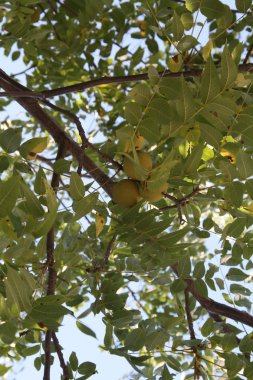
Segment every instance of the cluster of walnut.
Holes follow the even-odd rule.
[[[113,190],[113,201],[123,207],[131,207],[141,200],[155,202],[159,200],[163,197],[163,193],[167,191],[168,185],[166,182],[155,191],[150,191],[148,188],[148,179],[153,167],[153,164],[150,153],[149,153],[140,149],[144,146],[144,140],[143,136],[139,135],[136,138],[134,151],[128,146],[128,154],[124,157],[123,168],[125,173],[128,178],[115,183]]]

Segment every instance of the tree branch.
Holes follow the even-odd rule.
[[[193,340],[197,339],[196,338],[194,329],[193,324],[193,322],[190,310],[189,301],[189,293],[188,289],[185,289],[185,308],[187,320],[190,334],[190,338]]]
[[[93,88],[100,85],[107,84],[118,84],[134,82],[138,82],[144,80],[149,80],[148,73],[144,73],[142,74],[137,74],[122,76],[106,76],[88,81],[79,83],[72,85],[58,88],[50,90],[46,90],[41,92],[18,92],[13,89],[7,90],[4,92],[0,92],[0,97],[12,96],[16,98],[21,97],[30,97],[43,100],[43,99],[47,98],[61,95],[76,92],[81,92],[87,89]],[[203,70],[199,69],[195,69],[183,71],[175,73],[168,69],[158,73],[160,77],[180,77],[182,76],[186,78],[193,77],[201,77]],[[253,69],[253,63],[246,63],[238,66],[239,72],[251,72]]]
[[[62,128],[49,114],[40,106],[36,100],[32,99],[14,97],[17,102],[32,116],[33,116],[54,139],[57,144],[64,145],[72,154],[82,166],[105,191],[111,196],[114,183],[101,169],[97,167],[91,159],[85,154],[83,150]],[[0,69],[0,86],[7,91],[22,91],[28,94],[31,93],[27,88],[17,83]]]
[[[185,292],[185,308],[188,326],[191,340],[195,340],[196,338],[194,329],[193,324],[192,316],[190,311],[189,300],[189,291],[186,287]],[[194,347],[193,345],[192,350],[194,354],[194,379],[199,379],[200,375],[201,375],[200,366],[200,362],[201,362],[197,347]]]
[[[253,42],[249,47],[245,56],[244,61],[243,59],[243,64],[246,64],[251,55],[253,48]]]
[[[50,380],[50,376],[51,358],[51,344],[52,332],[51,330],[47,330],[45,340],[45,358],[44,373],[43,380]]]
[[[163,193],[164,197],[170,199],[173,203],[174,201],[174,205],[170,205],[160,208],[159,207],[159,211],[165,211],[170,209],[177,208],[178,212],[178,218],[181,225],[185,223],[185,220],[183,219],[181,207],[188,203],[190,199],[194,197],[195,195],[204,190],[206,190],[206,188],[200,188],[197,186],[191,193],[180,199],[178,199],[175,197],[167,193]]]
[[[216,315],[216,319],[220,315],[249,326],[253,328],[253,316],[248,313],[215,301],[209,297],[207,298],[202,297],[196,290],[194,285],[194,281],[192,278],[184,279],[184,280],[187,285],[188,290],[200,304],[203,307],[207,310],[210,315]],[[179,277],[178,273],[177,264],[171,265],[173,272]]]
[[[87,147],[94,151],[106,161],[111,162],[113,166],[119,170],[123,170],[123,166],[118,162],[116,161],[111,157],[97,148],[90,142],[86,136],[83,128],[81,123],[79,119],[75,114],[68,110],[61,107],[57,106],[46,100],[42,100],[41,102],[56,111],[64,114],[76,124],[82,143],[82,147],[83,149]]]
[[[52,227],[47,235],[46,247],[47,253],[46,266],[48,269],[47,295],[54,295],[56,286],[57,273],[54,266],[54,246],[55,234],[54,227]],[[50,328],[46,333],[45,342],[45,359],[44,376],[44,380],[50,380],[50,371],[51,363],[50,359],[51,355],[51,347],[50,345],[52,337],[54,333]],[[51,185],[56,193],[59,185],[60,175],[54,172],[51,181]],[[56,159],[64,158],[66,150],[64,145],[59,145],[58,151]]]
[[[54,331],[52,333],[52,338],[55,348],[57,354],[59,359],[60,365],[63,371],[63,380],[68,380],[69,378],[69,373],[68,368],[65,362],[62,351],[62,347],[60,345],[57,337]]]

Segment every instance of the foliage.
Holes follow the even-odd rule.
[[[252,29],[252,0],[236,0],[233,8],[217,0],[147,0],[143,1],[81,0],[0,0],[1,37],[0,46],[10,60],[25,63],[25,72],[13,74],[0,70],[0,109],[10,114],[1,118],[0,145],[0,234],[1,238],[0,305],[0,336],[2,357],[14,361],[35,354],[34,367],[39,370],[44,365],[44,380],[50,379],[50,369],[54,356],[58,356],[62,369],[62,379],[86,379],[96,373],[96,364],[88,361],[80,363],[75,352],[65,359],[57,335],[66,314],[74,317],[82,339],[87,335],[95,338],[97,333],[84,324],[88,313],[102,313],[105,330],[103,349],[114,355],[124,357],[133,367],[132,379],[168,380],[183,372],[188,379],[252,379],[252,336],[246,327],[253,327],[253,319],[251,315],[253,226],[253,150]],[[150,201],[140,201],[131,207],[122,207],[111,200],[114,183],[127,178],[123,171],[123,160],[130,157],[137,179],[134,183],[150,193],[162,192],[163,197],[149,197]],[[138,159],[137,149],[149,152],[152,158],[152,170],[144,170]],[[16,120],[10,105],[19,103],[27,113]],[[12,368],[3,362],[0,366],[1,377]]]

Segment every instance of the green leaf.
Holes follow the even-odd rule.
[[[178,51],[183,52],[185,52],[191,49],[197,45],[199,44],[198,40],[194,37],[190,35],[187,35],[182,38],[177,45],[177,47]]]
[[[193,96],[187,83],[183,77],[183,75],[180,79],[179,86],[180,86],[181,94],[180,98],[177,102],[177,111],[181,118],[182,118],[184,122],[187,122],[194,113],[196,108],[193,98]]]
[[[146,110],[146,116],[149,117],[156,119],[159,123],[164,124],[168,123],[171,119],[170,113],[169,111],[170,107],[167,101],[163,99],[159,98],[155,98],[153,99],[152,99],[148,106]]]
[[[187,9],[191,12],[195,12],[199,7],[201,2],[201,0],[186,0],[185,5]]]
[[[182,257],[181,257],[178,262],[178,273],[180,277],[181,278],[185,279],[190,277],[191,269],[191,261],[189,256],[187,255]]]
[[[237,155],[236,164],[239,174],[240,178],[242,179],[246,179],[251,176],[253,175],[253,170],[252,159],[249,154],[241,150],[240,150]]]
[[[243,183],[236,181],[234,181],[228,186],[224,193],[224,195],[225,199],[230,201],[234,206],[238,208],[239,207],[242,205],[245,186]]]
[[[159,380],[173,380],[173,378],[174,376],[170,374],[170,373],[166,365],[164,364],[162,372],[162,375]]]
[[[237,284],[231,284],[230,287],[230,292],[234,294],[240,294],[244,296],[250,296],[251,294],[251,293],[250,289],[244,287],[244,286]]]
[[[159,83],[159,92],[169,100],[173,100],[180,99],[181,92],[180,91],[180,78],[166,77],[168,78],[162,78]]]
[[[128,334],[127,335],[125,341],[125,345],[129,350],[134,351],[139,351],[145,344],[146,333],[144,328],[140,327],[133,330]]]
[[[171,25],[171,30],[175,41],[179,41],[182,37],[184,33],[184,27],[180,19],[180,18],[175,11],[174,12]]]
[[[107,323],[106,325],[106,329],[104,339],[104,344],[106,348],[110,348],[112,346],[113,342],[113,326],[111,324]]]
[[[191,30],[193,26],[194,23],[192,14],[188,12],[186,12],[181,15],[180,19],[183,25],[183,28],[186,30]]]
[[[4,376],[9,370],[10,368],[11,370],[12,366],[8,366],[1,364],[0,365],[0,376]]]
[[[21,194],[25,199],[25,208],[27,211],[29,213],[35,217],[42,217],[44,214],[44,210],[39,201],[32,191],[29,188],[24,181],[21,180],[20,183],[20,188]]]
[[[84,196],[85,192],[85,187],[81,178],[79,174],[75,172],[71,172],[70,181],[70,186],[69,188],[70,194],[73,199],[73,200],[77,201],[81,200]]]
[[[253,351],[253,340],[251,335],[245,335],[241,340],[239,344],[239,348],[241,352],[245,353],[249,353]]]
[[[237,71],[238,71],[235,63],[232,58],[229,50],[227,46],[228,45],[226,45],[221,56],[221,77],[220,81],[222,89],[224,90],[232,86],[234,83],[237,77]]]
[[[236,238],[240,237],[243,232],[246,225],[246,218],[237,218],[231,223],[226,226],[225,231],[227,235]]]
[[[40,345],[38,345],[40,344],[29,347],[25,347],[22,351],[22,356],[24,357],[31,356],[39,352],[40,350]]]
[[[141,135],[151,144],[156,143],[160,138],[160,126],[156,118],[152,117],[154,118],[149,117],[151,118],[145,118],[140,122],[139,127],[138,129]]]
[[[46,189],[46,197],[47,201],[48,213],[46,213],[44,219],[36,225],[34,230],[32,234],[36,237],[42,236],[48,232],[50,230],[54,223],[57,215],[58,204],[56,200],[56,196],[54,191],[52,187],[44,180],[44,184]]]
[[[238,117],[236,126],[234,127],[235,131],[242,135],[243,141],[245,145],[249,144],[253,144],[253,106],[251,106],[246,108],[240,113]]]
[[[86,379],[88,378],[97,372],[96,369],[96,364],[95,364],[91,362],[87,361],[80,364],[78,368],[78,372],[83,375],[86,375],[81,379]],[[78,378],[76,379],[78,380]]]
[[[0,133],[0,145],[3,150],[8,153],[12,153],[16,151],[19,147],[21,142],[21,128],[15,128],[17,129],[11,128]]]
[[[176,294],[182,292],[186,289],[187,286],[184,280],[180,279],[175,279],[177,280],[174,280],[170,286],[170,289],[172,294]]]
[[[46,176],[44,171],[42,167],[40,166],[36,174],[34,185],[34,190],[37,194],[42,195],[40,194],[45,194],[46,190],[44,181],[46,180]]]
[[[54,329],[58,327],[60,323],[60,320],[65,316],[63,315],[71,314],[70,310],[61,305],[45,303],[39,300],[37,300],[34,304],[31,311],[28,315],[29,319],[31,319],[38,323],[42,322],[48,327]]]
[[[138,84],[130,91],[129,96],[142,106],[146,106],[149,102],[151,99],[152,95],[149,87],[145,84]]]
[[[81,199],[80,201],[74,203],[73,206],[74,212],[75,210],[74,220],[78,220],[93,210],[97,202],[99,194],[95,192],[94,192]]]
[[[160,79],[159,74],[155,67],[151,65],[151,66],[148,67],[148,77],[150,81],[151,84],[154,85],[158,83]]]
[[[0,173],[4,172],[7,168],[8,170],[8,168],[10,164],[10,162],[7,156],[1,155],[0,158]]]
[[[90,328],[83,324],[79,321],[78,322],[77,320],[76,325],[81,332],[96,339],[96,335],[93,330],[90,329]]]
[[[228,372],[228,374],[229,378],[233,378],[243,367],[243,360],[234,353],[226,353],[225,356],[225,366]]]
[[[251,198],[252,200],[253,198],[253,179],[250,179],[245,182],[245,183],[247,191]]]
[[[199,293],[201,297],[206,298],[208,297],[208,290],[206,284],[202,279],[198,278],[194,281],[194,287],[197,293]]]
[[[221,16],[224,11],[224,4],[220,3],[222,2],[218,0],[201,0],[200,7],[201,13],[209,19],[217,19]]]
[[[69,361],[71,368],[74,371],[76,371],[78,367],[78,359],[76,353],[72,351],[71,355],[70,353]]]
[[[207,103],[211,101],[214,98],[221,92],[220,87],[220,82],[216,68],[211,57],[209,57],[206,63],[204,71],[202,77],[200,93],[203,103]]]
[[[188,156],[186,161],[184,165],[184,169],[185,173],[188,173],[194,176],[195,173],[199,167],[204,148],[202,144],[197,144],[192,150],[191,154]]]
[[[141,119],[142,115],[142,110],[140,106],[136,103],[132,102],[131,103],[127,103],[125,107],[125,115],[126,121],[130,123],[130,124],[137,125]]]
[[[223,350],[229,352],[236,348],[238,344],[237,339],[235,334],[229,333],[224,335],[222,339],[222,346]]]
[[[226,276],[227,279],[231,281],[243,281],[249,276],[246,274],[241,270],[237,268],[230,268]]]
[[[0,182],[0,216],[1,218],[9,214],[15,205],[19,192],[19,177],[17,176],[13,176],[6,181],[4,182]]]
[[[34,361],[34,366],[38,372],[40,370],[42,363],[41,362],[41,358],[40,357],[36,357]]]
[[[8,266],[7,273],[7,278],[5,281],[6,292],[7,300],[7,304],[9,308],[15,307],[19,312],[24,311],[28,312],[31,308],[32,304],[31,303],[31,297],[34,290],[34,287],[29,284],[24,277],[21,272],[19,272],[11,267]]]
[[[71,162],[67,160],[63,159],[59,159],[55,161],[52,166],[55,173],[59,174],[68,173],[70,169]]]
[[[174,232],[168,233],[164,236],[160,237],[159,240],[160,242],[164,242],[166,245],[167,246],[172,246],[176,244],[189,230],[187,227],[185,228],[184,228]]]
[[[205,123],[200,123],[201,136],[205,142],[217,149],[219,149],[221,140],[222,140],[223,135],[219,131],[210,125]]]
[[[156,332],[151,332],[151,333],[147,335],[145,343],[147,350],[153,350],[158,349],[164,347],[164,344],[169,340],[169,336],[164,332],[166,331],[154,331]]]
[[[236,7],[239,12],[246,13],[248,9],[249,9],[252,4],[252,0],[235,0]]]
[[[201,328],[201,334],[205,337],[206,337],[212,333],[213,331],[214,326],[214,322],[212,318],[208,318],[204,324]]]
[[[197,262],[194,268],[193,275],[193,277],[198,278],[203,278],[205,275],[205,265],[203,261],[198,261],[200,262]]]

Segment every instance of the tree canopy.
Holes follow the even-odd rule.
[[[56,359],[61,363],[60,379],[87,379],[96,373],[96,363],[81,362],[76,351],[67,358],[57,336],[66,315],[74,317],[82,340],[97,334],[85,324],[86,315],[102,313],[105,332],[102,349],[126,359],[134,369],[128,379],[170,380],[183,373],[187,379],[253,379],[252,301],[253,199],[253,92],[252,85],[253,27],[252,0],[238,0],[228,5],[219,0],[0,0],[1,52],[11,61],[25,64],[25,71],[12,73],[7,66],[0,69],[0,108],[2,112],[0,136],[0,304],[1,378],[11,369],[10,363],[34,355],[34,368],[44,371],[43,380],[50,380],[50,369]],[[13,113],[13,105],[18,103],[24,111],[18,118]]]

